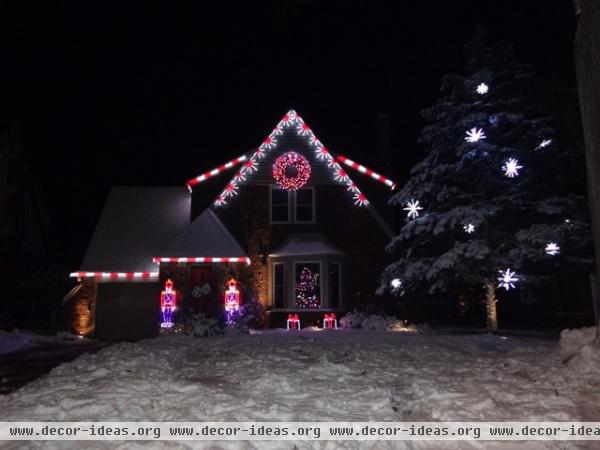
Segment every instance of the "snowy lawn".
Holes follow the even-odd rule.
[[[195,339],[182,336],[173,336],[133,343],[119,344],[58,366],[48,375],[9,395],[0,398],[0,420],[75,421],[279,421],[483,421],[600,421],[600,396],[597,353],[574,355],[583,336],[570,334],[570,345],[563,345],[562,353],[555,341],[485,335],[471,336],[355,330],[340,330],[289,332],[274,330],[250,335],[233,335]],[[492,448],[493,443],[436,443],[422,441],[396,444],[348,442],[297,442],[297,448],[404,448]],[[202,444],[165,442],[138,444],[130,442],[119,448],[199,448]],[[291,448],[292,442],[257,443],[229,442],[226,448]],[[583,448],[591,443],[531,442],[519,446],[530,448]],[[77,442],[30,442],[26,448],[81,448]],[[109,443],[89,442],[88,448],[105,448]],[[23,448],[23,443],[16,442],[14,448]]]
[[[57,344],[74,344],[89,343],[88,339],[65,332],[60,332],[53,336],[42,335],[26,331],[21,331],[17,330],[11,331],[6,331],[0,330],[0,355],[28,350],[39,346]]]

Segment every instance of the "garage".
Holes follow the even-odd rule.
[[[157,336],[159,329],[159,297],[160,289],[158,283],[122,283],[98,283],[98,298],[96,306],[96,326],[95,339],[109,341],[134,341]]]

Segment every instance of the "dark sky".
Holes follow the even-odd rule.
[[[66,259],[80,258],[111,184],[178,185],[203,171],[247,151],[259,143],[288,108],[295,108],[329,147],[401,180],[420,155],[416,140],[422,126],[418,111],[437,100],[441,75],[462,69],[462,47],[478,25],[488,30],[490,39],[513,42],[518,60],[532,64],[542,86],[574,90],[572,45],[575,21],[571,0],[406,1],[280,1],[272,2],[164,2],[158,7],[146,2],[1,2],[0,13],[3,23],[0,112],[1,124],[18,123],[21,142],[44,191]],[[385,162],[376,148],[379,114],[390,114],[392,154]]]

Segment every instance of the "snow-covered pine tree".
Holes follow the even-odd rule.
[[[400,258],[384,270],[380,287],[396,294],[419,296],[441,292],[484,288],[488,329],[497,331],[496,290],[500,285],[498,279],[507,269],[516,272],[514,283],[507,279],[503,287],[508,288],[525,281],[534,282],[566,270],[576,270],[592,263],[587,208],[583,196],[571,193],[576,163],[573,152],[558,145],[548,115],[542,114],[531,98],[534,86],[528,67],[512,60],[510,48],[505,43],[487,47],[478,33],[466,48],[468,57],[464,75],[451,74],[442,78],[443,97],[434,105],[421,113],[427,122],[419,141],[426,145],[426,157],[413,168],[407,184],[390,200],[390,204],[402,208],[407,217],[399,232],[388,246],[388,251],[398,254]]]

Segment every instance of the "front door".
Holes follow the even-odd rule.
[[[190,266],[190,278],[188,298],[190,299],[189,305],[195,313],[201,313],[210,317],[217,317],[220,305],[218,301],[219,295],[217,287],[215,284],[213,267],[209,265]]]

